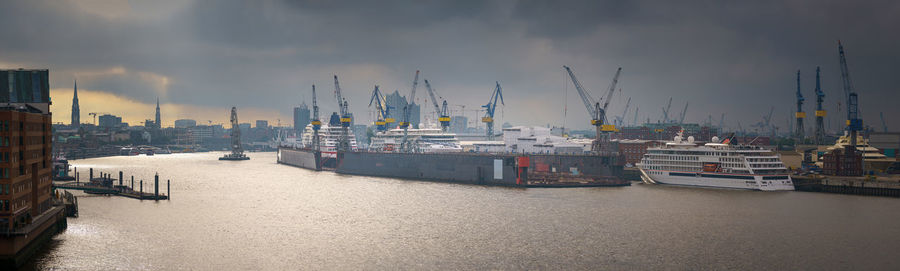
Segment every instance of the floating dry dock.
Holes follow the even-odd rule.
[[[278,163],[314,170],[328,170],[333,167],[333,171],[343,174],[458,183],[526,187],[577,187],[600,186],[628,186],[630,182],[622,179],[622,159],[617,155],[553,155],[462,153],[398,153],[376,152],[339,152],[330,157],[314,150],[287,148],[279,148]]]

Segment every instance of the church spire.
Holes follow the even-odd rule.
[[[80,125],[80,113],[79,102],[77,92],[77,80],[76,78],[74,85],[74,90],[72,106],[71,113],[71,124],[74,128],[78,128]]]
[[[159,98],[157,96],[156,112],[155,119],[155,123],[157,128],[161,128],[161,119],[159,102]]]

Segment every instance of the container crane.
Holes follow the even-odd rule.
[[[838,41],[841,74],[842,74],[843,89],[847,99],[847,130],[849,131],[850,141],[850,146],[857,146],[857,134],[862,128],[862,120],[858,118],[858,96],[853,87],[843,47],[840,41]],[[851,153],[847,151],[848,155]]]
[[[340,121],[342,130],[338,144],[337,149],[339,151],[350,151],[349,136],[349,128],[352,121],[352,117],[349,112],[348,107],[348,103],[342,96],[341,90],[338,79],[337,75],[334,75],[334,84],[335,88],[334,92],[336,100],[337,100],[340,112]]]
[[[600,151],[600,144],[603,133],[601,132],[610,132],[615,131],[615,125],[603,125],[606,116],[605,112],[617,84],[618,79],[621,73],[621,67],[618,68],[608,90],[604,105],[601,107],[599,102],[595,101],[583,87],[577,79],[571,69],[567,66],[563,66],[576,88],[591,118],[591,124],[595,127],[596,133],[596,137],[592,145],[592,151],[599,153]]]
[[[369,107],[371,107],[374,102],[376,109],[376,119],[375,123],[377,131],[384,131],[387,129],[387,125],[394,122],[394,119],[389,117],[389,106],[386,105],[386,102],[384,97],[380,90],[378,84],[373,91],[372,96],[370,100]]]
[[[630,106],[630,102],[631,98],[629,97],[628,97],[625,108],[622,115],[618,117],[616,117],[616,125],[620,126],[624,126],[624,118],[626,115]]]
[[[498,98],[500,103],[505,106],[503,99],[502,93],[502,89],[498,81],[495,88],[487,104],[482,106],[486,111],[484,117],[482,117],[482,122],[486,123],[486,133],[488,142],[494,140],[493,126],[495,109],[496,109]]]
[[[430,97],[432,101],[435,108],[435,112],[439,115],[438,119],[443,132],[448,132],[451,119],[449,113],[448,104],[446,100],[443,100],[442,106],[439,106],[437,99],[435,97],[434,91],[429,82],[426,78],[424,81]]]
[[[637,126],[638,121],[638,117],[639,107],[636,107],[634,115],[634,119],[633,120],[632,125]]]
[[[663,111],[663,123],[669,123],[669,113],[671,108],[672,98],[671,96],[670,99],[669,99],[666,107],[662,109]]]
[[[816,119],[815,142],[816,145],[824,144],[824,133],[825,129],[824,124],[824,117],[826,117],[827,113],[822,106],[825,95],[821,88],[820,81],[820,69],[818,66],[816,69],[816,86],[815,91],[817,99],[816,109],[815,113]]]
[[[799,142],[803,142],[805,136],[804,133],[804,127],[803,120],[806,116],[805,112],[802,110],[802,106],[805,99],[804,98],[801,91],[800,78],[800,72],[798,69],[797,74],[797,90],[796,94],[797,100],[797,110],[795,114],[797,126],[796,129],[795,134]]]
[[[686,111],[688,108],[689,102],[686,102],[685,106],[681,114],[679,121],[679,125],[682,125],[683,127],[685,117],[686,115]]]
[[[312,142],[314,151],[320,151],[320,138],[319,131],[321,127],[321,122],[319,118],[319,108],[317,104],[316,97],[315,85],[313,83],[312,88],[312,100],[313,116],[311,122],[313,133],[313,138]]]
[[[413,148],[408,139],[408,128],[410,125],[410,107],[415,100],[415,95],[419,77],[419,70],[417,70],[415,74],[410,96],[407,105],[403,110],[403,120],[398,124],[403,130],[403,135],[401,143],[401,151],[406,152],[412,152]]]

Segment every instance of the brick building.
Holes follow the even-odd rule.
[[[656,147],[665,144],[659,141],[647,140],[618,140],[618,147],[619,151],[625,158],[625,164],[634,164],[640,162],[646,152],[647,148],[652,147]]]

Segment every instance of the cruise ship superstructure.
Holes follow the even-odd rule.
[[[440,128],[421,128],[419,129],[408,129],[408,135],[407,140],[413,143],[415,152],[429,153],[462,152],[462,148],[459,141],[454,133],[443,132]],[[404,130],[398,128],[376,133],[371,139],[371,142],[369,147],[369,151],[380,152],[394,152],[399,151],[404,135]]]
[[[664,146],[648,148],[646,153],[638,166],[641,172],[641,178],[646,183],[726,188],[770,191],[777,190],[795,190],[788,171],[779,155],[770,150],[758,146],[730,144],[731,138],[720,142],[717,137],[712,138],[714,143],[696,144],[691,136],[685,140],[680,133],[672,142],[668,142]]]

